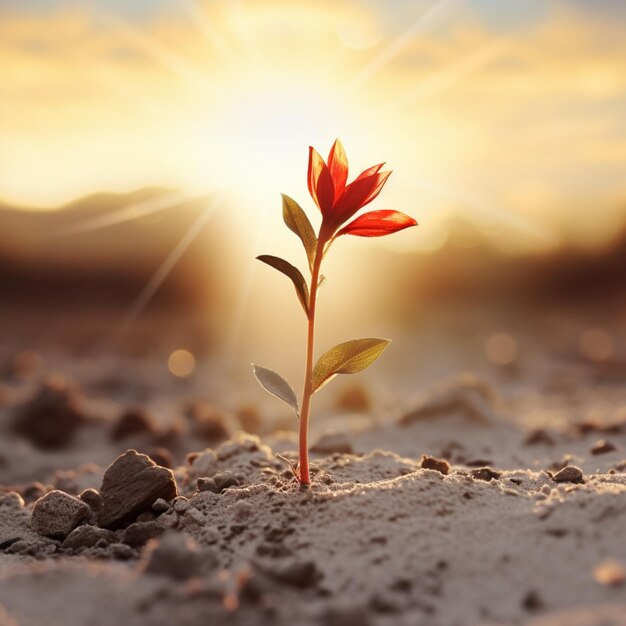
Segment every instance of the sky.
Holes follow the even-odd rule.
[[[623,226],[626,211],[626,57],[622,50],[626,32],[626,4],[620,0],[392,0],[209,0],[1,0],[0,9],[0,200],[25,207],[52,208],[97,191],[124,192],[154,184],[200,193],[224,190],[257,219],[283,191],[306,203],[306,158],[310,143],[325,153],[336,136],[343,140],[354,172],[384,159],[394,171],[382,208],[396,208],[417,216],[426,233],[404,237],[402,246],[434,249],[445,240],[445,222],[455,216],[468,221],[506,247],[548,247],[567,241],[591,247],[608,241]]]

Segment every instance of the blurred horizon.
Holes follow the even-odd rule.
[[[225,212],[237,212],[251,229],[275,209],[281,191],[293,196],[309,209],[305,180],[307,148],[311,143],[324,153],[337,135],[346,145],[353,175],[375,161],[386,160],[394,173],[378,208],[398,208],[416,216],[422,227],[389,243],[389,249],[426,252],[441,248],[449,234],[446,224],[458,217],[464,218],[506,252],[524,252],[574,245],[592,248],[609,245],[626,223],[626,59],[622,53],[626,14],[622,4],[610,1],[530,2],[503,5],[493,0],[367,1],[320,2],[313,5],[276,0],[257,2],[42,0],[5,0],[0,7],[0,63],[5,79],[0,87],[0,200],[11,207],[52,210],[100,192],[123,194],[153,186],[181,190],[193,197],[223,191],[229,198]]]

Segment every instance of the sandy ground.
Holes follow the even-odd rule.
[[[32,353],[21,354],[2,375],[0,425],[0,626],[230,624],[489,626],[500,625],[626,626],[626,390],[620,377],[599,376],[597,366],[573,361],[539,359],[493,377],[477,374],[451,374],[418,384],[401,409],[388,410],[370,386],[345,387],[323,405],[313,433],[313,486],[301,491],[276,451],[295,460],[295,433],[280,413],[273,422],[250,407],[227,410],[196,400],[196,390],[160,379],[147,362],[116,380],[116,364],[73,359],[66,369],[80,384],[48,376]],[[116,458],[130,448],[150,455],[163,469],[141,455]],[[155,487],[146,501],[133,485]],[[114,508],[137,505],[116,519]]]

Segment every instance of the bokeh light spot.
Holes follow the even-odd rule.
[[[196,363],[194,355],[186,349],[180,349],[171,353],[168,360],[168,368],[172,375],[181,378],[189,377],[194,371]]]

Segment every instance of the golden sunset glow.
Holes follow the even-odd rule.
[[[411,234],[401,240],[400,248],[436,249],[445,236],[442,224],[450,215],[461,214],[506,245],[554,246],[565,237],[587,244],[605,241],[623,223],[626,189],[621,173],[626,162],[626,134],[622,103],[626,93],[626,59],[619,53],[620,29],[558,2],[538,11],[529,6],[521,25],[495,22],[479,11],[480,3],[418,2],[410,8],[380,3],[339,2],[297,3],[275,0],[260,2],[156,2],[153,9],[131,11],[132,4],[121,0],[111,3],[54,3],[48,10],[20,9],[20,2],[6,5],[0,23],[0,62],[4,77],[0,102],[0,197],[7,202],[49,208],[99,190],[126,191],[148,185],[161,185],[193,192],[231,191],[243,207],[268,202],[281,190],[302,196],[306,187],[301,174],[308,144],[327,145],[338,135],[353,154],[363,155],[364,162],[351,164],[354,174],[376,153],[387,159],[394,173],[385,208],[419,208],[420,221],[430,225],[419,238]],[[589,216],[588,206],[602,212],[602,221]]]

